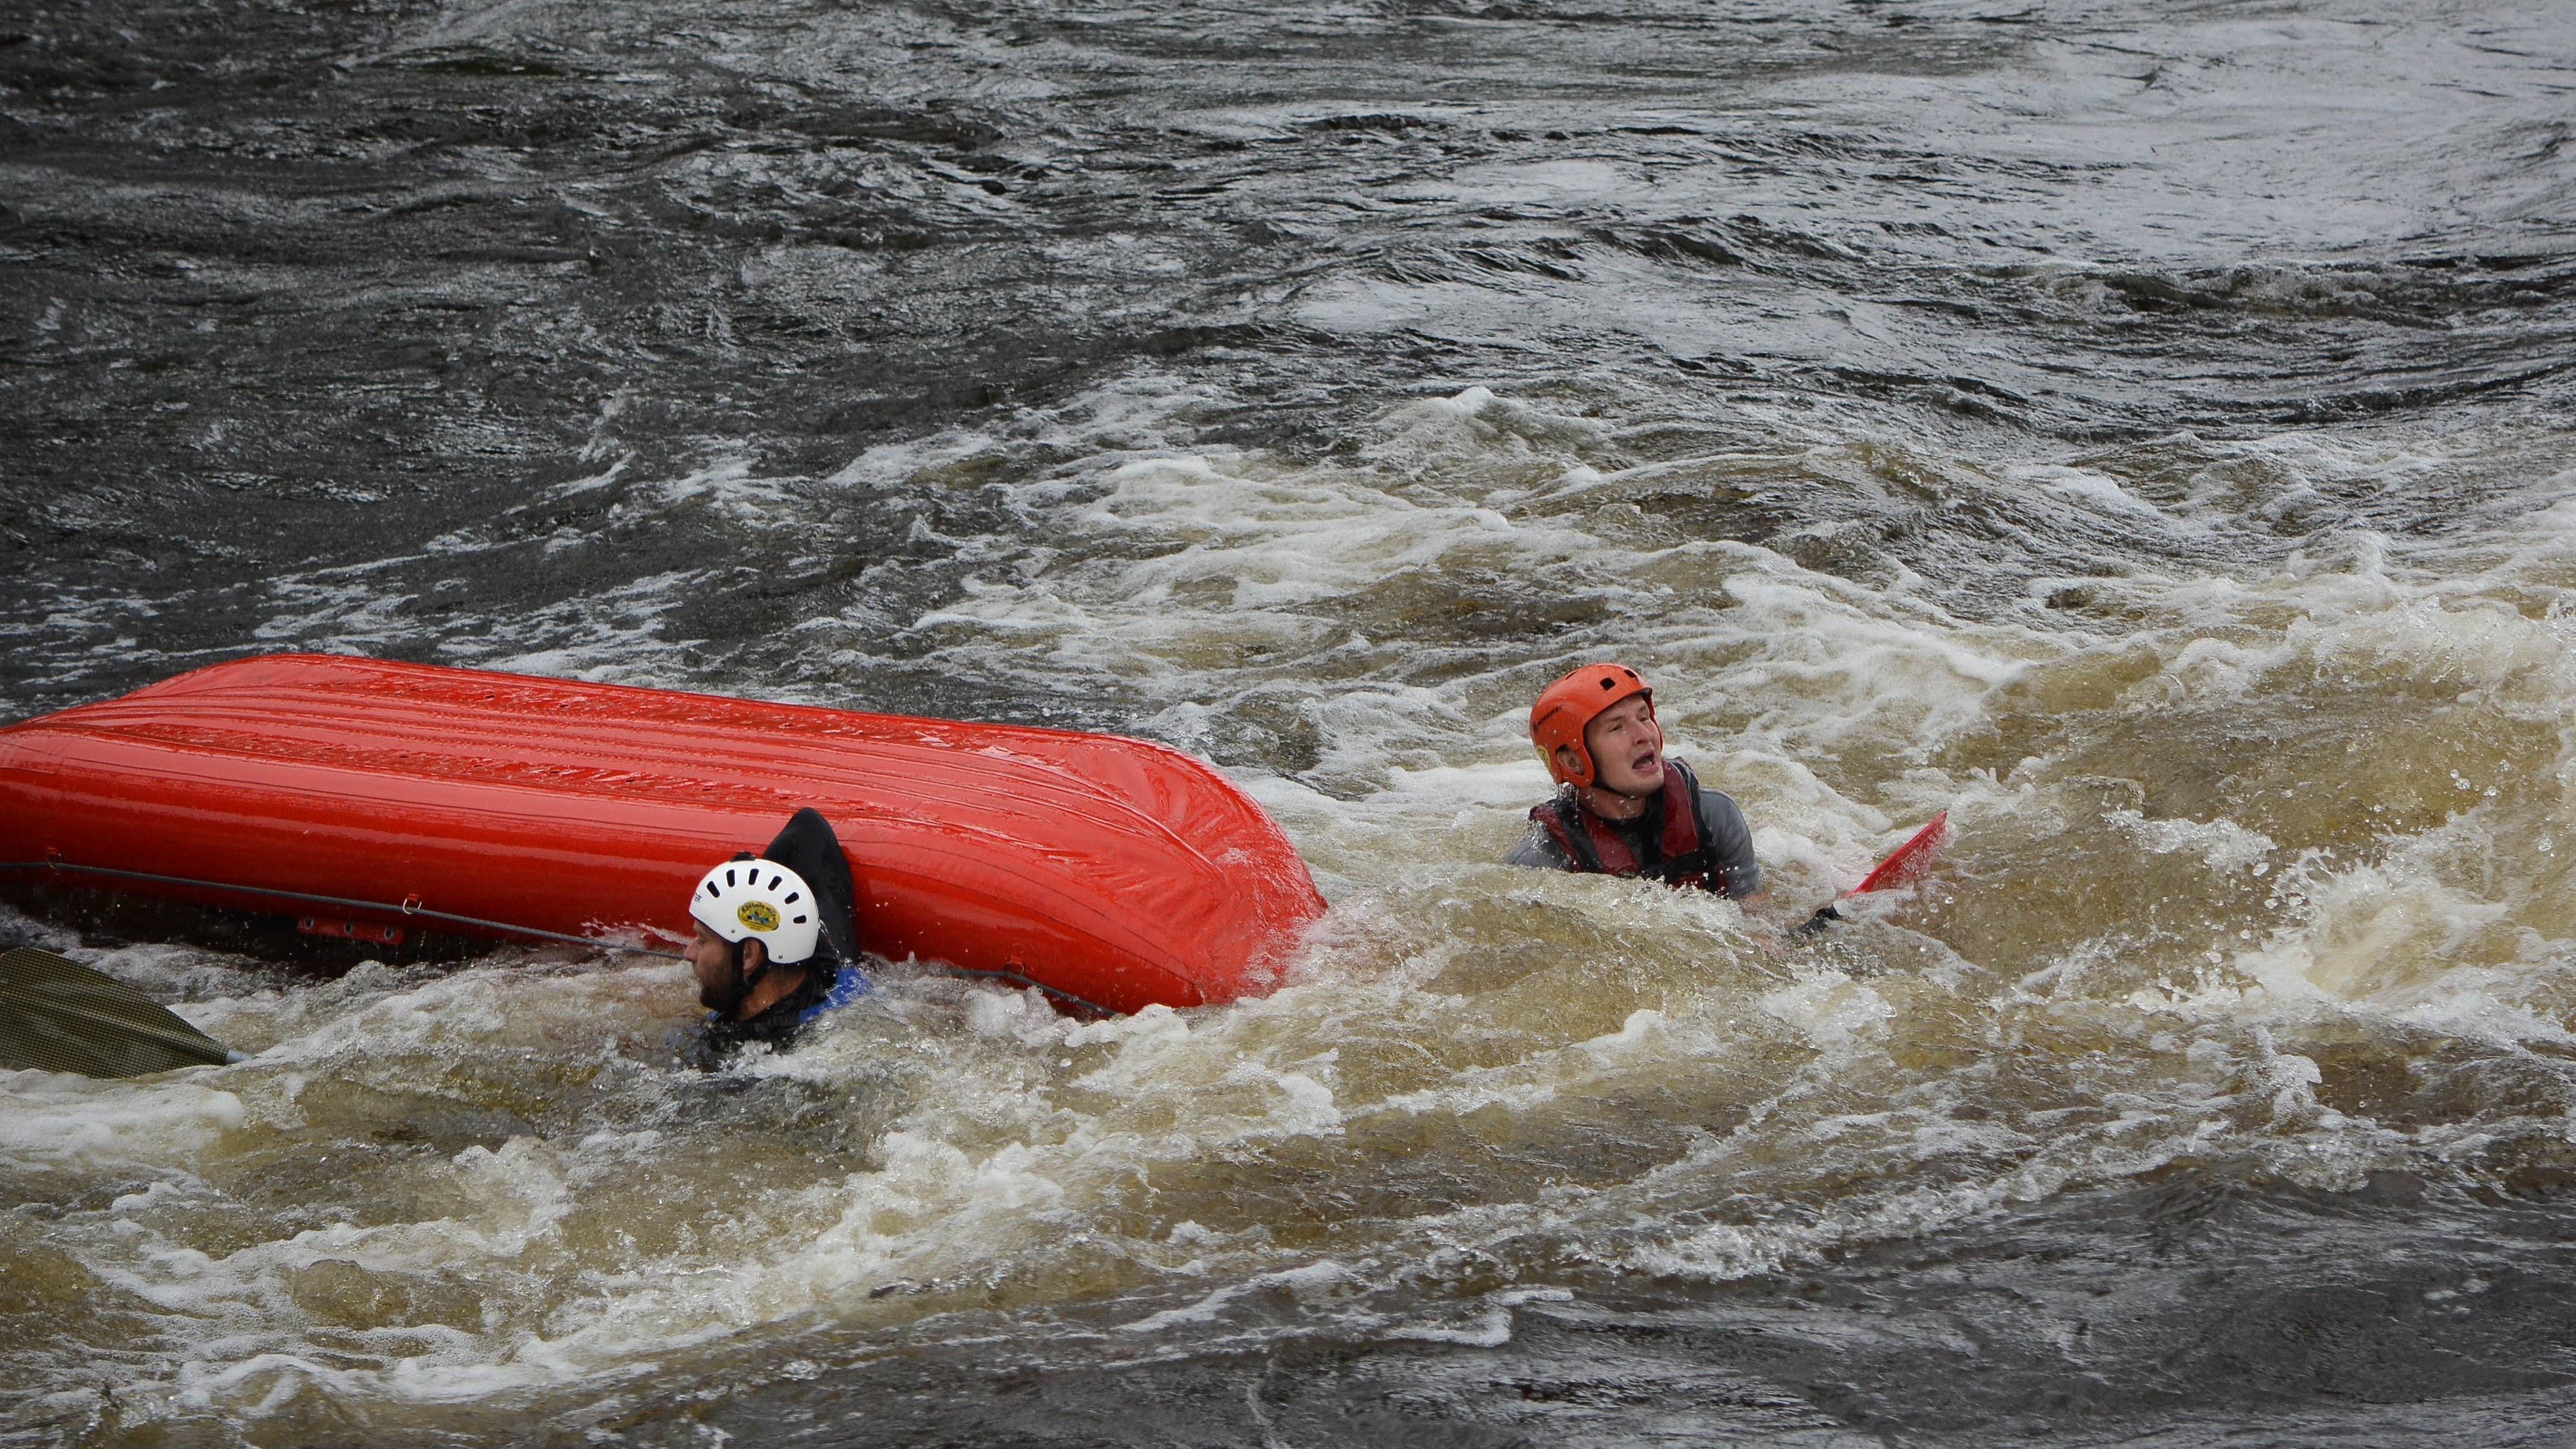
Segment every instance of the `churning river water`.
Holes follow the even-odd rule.
[[[2556,0],[2161,3],[2066,0],[1322,0],[1293,4],[9,0],[0,28],[0,711],[23,718],[244,652],[308,648],[1157,737],[1215,760],[1283,821],[1333,903],[1285,988],[1265,1001],[1081,1023],[1020,994],[903,970],[796,1051],[696,1072],[668,1044],[696,1011],[677,966],[542,950],[316,971],[28,910],[0,926],[150,989],[251,1060],[125,1082],[0,1073],[0,1444],[600,1444],[2568,1444],[2576,1427],[2576,14]],[[1541,682],[1603,655],[1649,672],[1675,749],[1745,805],[1772,890],[1752,906],[1496,865],[1546,787],[1521,722]],[[1942,807],[1958,833],[1927,885],[1870,902],[1819,947],[1770,941]]]

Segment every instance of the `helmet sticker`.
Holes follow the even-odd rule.
[[[743,903],[736,911],[737,919],[748,929],[755,932],[774,931],[781,924],[777,910],[765,902],[755,900]]]

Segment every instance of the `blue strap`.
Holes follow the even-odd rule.
[[[865,976],[853,965],[843,964],[839,968],[833,985],[823,1000],[801,1013],[797,1019],[799,1025],[808,1023],[821,1014],[846,1005],[871,991],[871,987]]]

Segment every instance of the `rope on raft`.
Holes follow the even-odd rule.
[[[414,903],[395,904],[77,864],[58,859],[21,862],[0,862],[0,871],[74,872],[204,890],[257,895],[280,900],[402,916],[608,950],[648,955],[673,960],[686,960],[681,953],[566,934],[489,919],[432,910]],[[1113,1011],[1009,969],[979,969],[943,965],[933,969],[969,979],[994,978],[1032,989],[1102,1018],[1119,1014]]]
[[[686,959],[681,953],[543,930],[517,924],[433,910],[412,902],[396,904],[78,864],[57,860],[25,862],[0,862],[0,870],[39,870],[73,872],[219,892],[254,895],[286,901],[387,914],[539,938],[600,949],[649,955],[674,960]]]

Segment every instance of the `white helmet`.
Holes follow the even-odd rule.
[[[820,924],[814,894],[804,879],[788,867],[763,859],[743,857],[715,866],[701,880],[691,899],[691,916],[729,943],[737,944],[750,937],[761,940],[769,960],[782,966],[804,961],[816,952]]]

